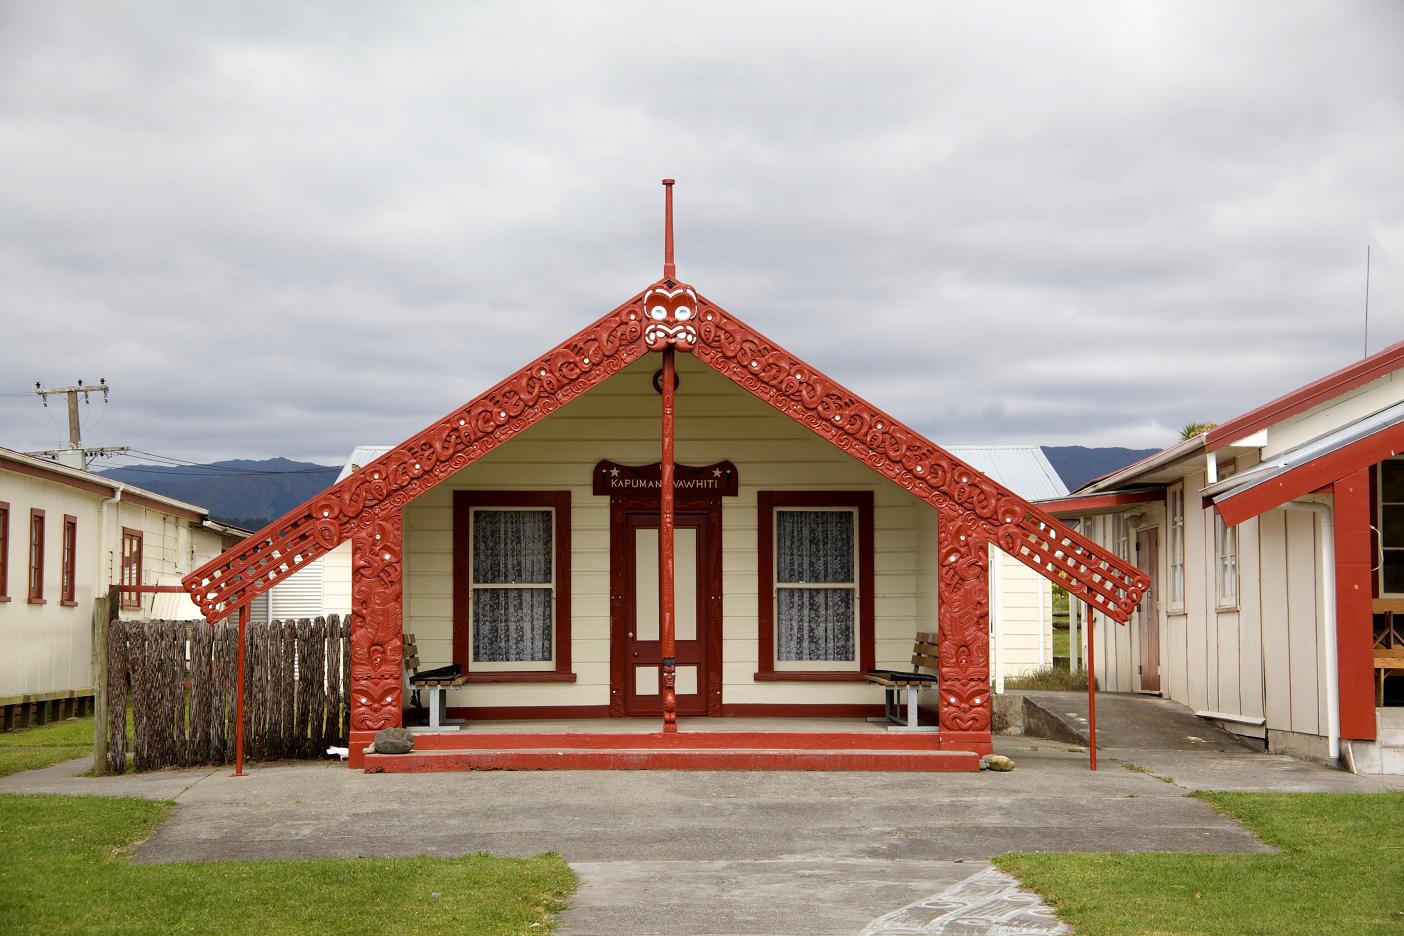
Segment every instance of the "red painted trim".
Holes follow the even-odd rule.
[[[758,682],[866,682],[865,672],[822,672],[757,671],[752,678]]]
[[[1327,402],[1333,398],[1385,376],[1404,366],[1404,342],[1398,342],[1377,353],[1308,384],[1219,425],[1208,433],[1205,446],[1211,451],[1298,414]]]
[[[77,516],[65,514],[63,520],[63,529],[61,545],[60,592],[60,604],[64,606],[75,607],[76,579]]]
[[[44,551],[46,547],[45,524],[45,510],[31,507],[30,514],[29,537],[29,552],[27,557],[28,577],[28,604],[43,604],[47,602],[43,599],[44,582]]]
[[[9,534],[10,506],[8,502],[0,501],[0,602],[6,602],[10,600],[8,592],[9,544],[10,538]]]
[[[497,731],[482,729],[437,733],[416,734],[415,750],[525,749],[548,747],[566,749],[735,749],[740,748],[806,750],[858,749],[863,750],[938,750],[939,736],[935,733],[911,733],[876,731],[835,731],[785,730],[782,726],[772,730],[688,730],[689,721],[685,719],[678,732],[632,732],[612,731],[590,732],[560,731]]]
[[[578,677],[572,672],[544,671],[522,671],[520,672],[483,672],[462,674],[468,684],[515,683],[575,683]]]
[[[201,523],[208,518],[205,514],[163,503],[135,492],[130,489],[124,489],[122,499],[123,503],[180,518],[195,523]]]
[[[967,732],[943,730],[940,734],[940,750],[945,751],[964,751],[973,752],[978,755],[993,754],[992,738],[990,732]]]
[[[1164,488],[1151,489],[1082,496],[1073,496],[1052,500],[1036,502],[1038,506],[1056,517],[1075,517],[1090,511],[1146,503],[1161,502],[1165,496]]]
[[[115,488],[109,484],[104,484],[83,478],[72,477],[62,472],[49,470],[26,462],[9,458],[0,453],[0,464],[5,470],[24,475],[58,483],[89,493],[110,497],[115,493]]]
[[[758,654],[756,679],[760,681],[782,681],[806,673],[775,670],[774,616],[775,598],[774,565],[774,514],[776,509],[788,507],[824,507],[856,509],[858,518],[858,664],[852,675],[859,675],[875,666],[875,569],[873,491],[869,490],[847,491],[759,491],[757,495],[758,523]],[[821,680],[834,678],[833,671],[817,671],[811,674]]]
[[[493,671],[487,675],[512,679],[479,678],[484,674],[472,674],[470,654],[472,569],[471,564],[471,512],[473,507],[549,507],[554,509],[554,564],[553,575],[555,582],[553,648],[556,662],[554,671],[545,671],[557,681],[574,681],[571,662],[572,651],[570,598],[571,584],[571,491],[494,491],[460,490],[453,493],[453,659],[473,682],[528,682],[542,679],[542,671]]]
[[[646,354],[640,293],[493,387],[394,448],[368,466],[291,511],[185,577],[183,582],[207,619],[218,620],[297,570],[277,557],[298,554],[309,560],[351,538],[368,523],[391,522],[404,502],[427,491]],[[1023,544],[1014,557],[1052,580],[1069,582],[1077,592],[1093,595],[1106,614],[1125,624],[1145,591],[1144,577],[1133,566],[1115,557],[794,356],[719,307],[698,296],[698,335],[693,355],[722,376],[896,484],[968,525],[983,540]],[[368,639],[377,646],[386,633]],[[386,660],[398,662],[397,650]]]
[[[683,494],[675,497],[675,510],[678,515],[703,515],[700,545],[705,551],[704,574],[699,579],[699,587],[705,589],[706,619],[699,622],[704,643],[699,665],[699,687],[705,686],[705,711],[683,711],[684,715],[720,715],[723,702],[722,669],[723,592],[722,585],[722,509],[720,496]],[[625,637],[632,620],[632,595],[628,593],[629,563],[629,539],[634,528],[627,522],[630,514],[657,514],[658,499],[647,494],[635,496],[612,496],[610,502],[610,618],[611,622],[610,667],[611,679],[610,714],[616,718],[636,713],[629,712],[629,662]]]
[[[1365,467],[1333,485],[1337,626],[1337,651],[1341,737],[1354,739],[1375,739],[1377,728],[1374,701],[1372,574],[1370,483],[1373,467]]]
[[[139,590],[129,587],[133,585],[138,586],[142,584],[144,540],[144,532],[122,526],[119,541],[120,546],[119,559],[119,608],[137,610],[142,607]],[[129,553],[128,546],[129,541],[135,543],[135,547]],[[131,574],[129,583],[129,569]]]
[[[400,755],[364,754],[364,769],[369,773],[455,772],[481,770],[649,770],[654,769],[715,771],[719,770],[965,772],[979,772],[979,756],[969,751],[920,751],[698,750],[542,750],[460,751],[415,751]]]
[[[171,593],[185,594],[185,589],[181,586],[159,585],[137,585],[133,586],[123,585],[116,586],[118,592],[136,594]]]
[[[1342,448],[1322,455],[1291,470],[1217,501],[1215,507],[1228,525],[1236,525],[1328,484],[1338,481],[1384,459],[1404,451],[1404,422],[1386,428]]]

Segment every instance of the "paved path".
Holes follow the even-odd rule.
[[[1250,742],[1212,722],[1196,717],[1191,710],[1182,704],[1158,697],[1131,693],[1097,693],[1097,728],[1099,749],[1118,748],[1231,753],[1262,752],[1262,742]],[[1023,696],[1060,721],[1073,737],[1087,743],[1089,722],[1087,693],[1080,691],[1024,691]]]
[[[1186,794],[1189,789],[1378,790],[1404,786],[1404,778],[1357,777],[1282,757],[1242,752],[1116,750],[1103,753],[1097,774],[1086,772],[1086,752],[1061,743],[1011,738],[997,742],[1020,766],[1008,774],[581,772],[368,775],[326,763],[259,767],[240,780],[219,771],[170,771],[116,778],[75,778],[83,761],[0,779],[0,790],[173,798],[179,805],[168,824],[138,851],[137,861],[208,860],[273,857],[492,853],[523,856],[554,849],[570,860],[584,882],[565,917],[567,936],[654,934],[852,934],[897,908],[924,901],[986,869],[989,856],[1012,850],[1113,850],[1263,851],[1247,831]],[[1177,780],[1169,784],[1120,764],[1129,762]]]

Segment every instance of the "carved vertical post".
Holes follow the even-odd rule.
[[[351,731],[372,731],[401,725],[402,648],[402,512],[398,506],[387,505],[384,513],[352,535],[351,668]]]
[[[662,375],[661,384],[662,408],[661,431],[662,440],[660,468],[661,484],[659,548],[660,552],[660,630],[662,663],[663,729],[665,733],[676,732],[676,672],[674,535],[675,531],[674,472],[674,386],[675,364],[673,347],[669,346],[662,351]]]
[[[989,552],[987,539],[956,510],[941,510],[938,521],[939,679],[938,683],[941,748],[993,753],[990,723],[989,596]]]

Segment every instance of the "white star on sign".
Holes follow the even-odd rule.
[[[610,470],[610,475],[613,477],[618,477],[619,473],[618,467],[612,467]]]

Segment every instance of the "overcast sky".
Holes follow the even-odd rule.
[[[1373,247],[1369,350],[1404,338],[1404,10],[1400,2],[1243,3],[529,4],[43,3],[0,0],[0,392],[0,434],[3,447],[47,448],[64,440],[62,407],[21,395],[33,385],[108,378],[112,403],[89,406],[85,439],[194,460],[275,455],[339,463],[355,443],[400,441],[648,284],[660,271],[661,177],[677,176],[678,272],[712,299],[897,416],[941,441],[1165,446],[1186,421],[1224,419],[1362,356],[1366,244]]]

